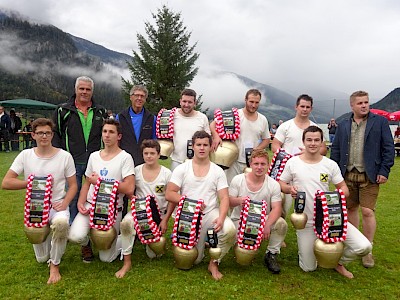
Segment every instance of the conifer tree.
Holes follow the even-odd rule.
[[[145,22],[145,27],[146,37],[141,34],[137,34],[139,50],[133,52],[133,60],[127,63],[131,77],[131,81],[123,79],[123,89],[126,94],[127,99],[129,99],[129,91],[133,84],[142,84],[146,86],[149,92],[146,107],[155,114],[162,108],[171,108],[179,105],[180,92],[189,85],[197,73],[198,69],[195,64],[199,56],[195,51],[196,43],[193,45],[189,45],[189,40],[192,32],[188,32],[181,19],[181,14],[174,12],[164,5],[156,14],[151,14],[156,24],[154,25],[149,22]]]

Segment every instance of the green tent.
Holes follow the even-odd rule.
[[[57,105],[49,103],[30,99],[15,99],[11,100],[8,100],[0,101],[0,106],[3,106],[7,108],[22,109],[44,110],[53,110],[57,107],[55,106]]]

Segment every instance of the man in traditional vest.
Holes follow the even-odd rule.
[[[349,195],[349,191],[338,166],[335,162],[327,158],[320,153],[323,143],[323,132],[318,126],[310,126],[303,131],[302,139],[304,146],[302,154],[289,159],[280,177],[280,185],[283,193],[290,194],[295,198],[298,192],[306,192],[304,213],[306,214],[308,219],[304,229],[296,229],[298,247],[299,265],[304,272],[314,271],[317,267],[317,261],[313,250],[314,242],[317,238],[313,228],[314,208],[314,199],[315,193],[319,190],[324,191],[329,191],[329,183],[334,184],[337,189],[341,189],[347,197]],[[344,264],[352,261],[358,257],[365,255],[372,249],[372,245],[357,228],[348,222],[346,239],[344,242],[344,249],[343,254],[335,270],[342,275],[348,278],[353,278],[353,274],[346,269]]]
[[[384,117],[371,113],[369,109],[369,97],[367,92],[363,91],[356,91],[350,97],[350,105],[353,113],[350,118],[347,118],[338,125],[332,147],[331,157],[339,166],[348,186],[350,191],[350,195],[347,202],[349,221],[358,228],[359,224],[359,207],[361,207],[363,232],[370,242],[373,243],[376,227],[375,211],[380,185],[386,183],[389,176],[390,170],[394,163],[394,141],[387,121]],[[363,267],[370,268],[374,266],[374,259],[371,252],[363,258]]]
[[[277,256],[280,252],[281,244],[285,238],[287,230],[287,222],[281,217],[282,209],[281,190],[278,182],[266,175],[269,165],[268,153],[263,149],[257,149],[252,152],[250,162],[251,172],[246,174],[242,173],[234,177],[229,187],[230,206],[232,209],[231,218],[234,223],[236,228],[238,228],[240,219],[240,213],[246,197],[257,201],[265,200],[267,204],[267,218],[264,229],[263,239],[270,240],[264,258],[264,264],[272,273],[277,274],[280,272],[280,267],[277,261]]]
[[[246,149],[266,149],[270,142],[270,135],[268,121],[265,116],[257,112],[261,99],[261,92],[256,89],[249,89],[245,96],[245,107],[239,109],[240,127],[240,136],[235,142],[239,150],[239,156],[236,162],[233,163],[230,168],[226,170],[226,175],[229,184],[233,178],[233,177],[243,172],[247,165],[246,162]],[[216,150],[221,143],[221,139],[216,131],[214,120],[210,125],[213,137],[213,142],[212,149]]]
[[[218,247],[221,248],[221,255],[218,260],[210,259],[208,269],[214,279],[220,280],[223,276],[219,269],[219,263],[229,250],[233,244],[236,231],[233,223],[227,215],[229,207],[229,201],[228,186],[225,174],[221,168],[210,161],[209,156],[212,140],[210,134],[204,131],[196,131],[192,138],[194,155],[193,159],[187,161],[176,168],[173,172],[167,187],[166,196],[167,201],[174,205],[178,204],[182,194],[191,199],[204,200],[204,204],[202,210],[203,215],[202,224],[199,241],[196,247],[198,251],[198,256],[195,262],[196,265],[201,262],[204,256],[205,240],[208,228],[213,228],[218,236]]]
[[[2,189],[18,190],[27,188],[28,181],[27,180],[30,175],[47,177],[48,175],[52,175],[52,191],[51,206],[49,214],[49,222],[52,230],[43,243],[39,244],[33,244],[36,260],[41,263],[48,263],[50,270],[50,275],[47,283],[52,284],[58,282],[61,278],[59,267],[60,262],[66,248],[69,226],[69,204],[74,197],[77,191],[77,184],[75,174],[75,167],[71,154],[65,151],[52,146],[51,141],[53,137],[54,124],[50,119],[38,118],[32,124],[32,138],[36,141],[37,147],[22,151],[16,158],[4,178],[2,184]],[[69,190],[65,191],[66,182]],[[23,179],[18,178],[19,175],[23,175]]]

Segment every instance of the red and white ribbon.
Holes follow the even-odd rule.
[[[94,224],[94,216],[97,197],[102,180],[101,176],[97,180],[96,184],[94,185],[94,189],[91,206],[90,209],[90,228],[98,229],[101,230],[106,231],[110,229],[115,223],[116,221],[115,215],[116,207],[116,197],[119,184],[119,180],[115,180],[113,186],[112,191],[110,195],[110,199],[108,207],[108,217],[107,224],[103,225],[100,225]]]
[[[292,155],[287,153],[286,152],[283,148],[280,148],[275,152],[268,169],[267,175],[271,177],[277,181],[279,181],[282,173],[288,160],[292,157]],[[277,173],[276,176],[271,176],[271,175],[272,170],[275,169],[275,165],[276,163],[280,163],[279,165],[279,169]],[[277,159],[278,156],[283,154],[280,153],[285,153],[285,155],[283,159],[278,162]],[[272,174],[273,175],[275,175],[276,174]]]
[[[161,236],[161,233],[158,227],[156,222],[154,221],[150,203],[151,198],[155,199],[155,195],[147,195],[145,199],[146,210],[147,218],[147,222],[154,237],[154,238],[150,239],[146,239],[143,235],[139,223],[137,219],[137,215],[135,203],[137,198],[134,195],[131,199],[131,211],[134,222],[134,227],[140,240],[142,244],[148,244],[159,241]],[[159,213],[159,209],[157,201],[154,201],[156,205],[157,209]]]
[[[185,195],[182,195],[179,202],[174,223],[172,241],[173,245],[187,250],[191,250],[197,243],[200,235],[201,227],[201,222],[202,218],[201,207],[204,202],[202,199],[198,200],[194,211],[194,215],[192,220],[189,240],[188,244],[178,242],[177,234],[178,232],[179,218],[181,214],[186,197]],[[200,220],[200,225],[197,233],[197,224],[199,218]]]
[[[168,123],[168,133],[166,134],[161,134],[160,129],[160,123],[161,117],[164,111],[166,111],[165,107],[161,109],[158,114],[156,120],[156,135],[158,139],[173,139],[174,131],[174,116],[177,109],[175,107],[171,109],[170,112]]]
[[[251,201],[249,197],[246,197],[245,201],[240,214],[240,224],[237,235],[237,242],[239,247],[243,249],[252,250],[256,250],[260,247],[263,237],[263,233],[265,225],[267,213],[267,204],[265,200],[261,200],[262,204],[261,214],[260,217],[260,222],[256,242],[254,245],[250,245],[243,243],[245,239],[245,232],[247,220],[249,213],[250,203]]]
[[[214,112],[214,117],[215,121],[216,131],[221,139],[226,140],[230,140],[234,141],[239,138],[240,134],[240,120],[238,110],[237,108],[232,108],[232,110],[234,117],[234,127],[235,129],[233,134],[227,134],[225,131],[224,127],[222,114],[221,109],[216,109]]]
[[[341,237],[332,237],[334,238],[329,237],[329,214],[327,200],[324,192],[318,189],[314,198],[314,219],[313,217],[314,225],[314,231],[317,237],[323,240],[324,242],[329,243],[341,242],[346,240],[347,230],[347,225],[348,219],[345,195],[341,189],[336,189],[340,196],[341,205],[343,216],[343,231]],[[323,215],[322,230],[321,234],[318,233],[315,225],[316,221],[316,202],[320,200],[316,198],[320,198],[322,205]]]
[[[30,211],[31,203],[32,187],[33,181],[35,177],[32,173],[28,178],[25,200],[24,215],[24,222],[25,226],[30,227],[36,227],[41,228],[47,225],[49,221],[49,215],[52,196],[52,183],[53,179],[52,175],[48,175],[46,180],[45,193],[43,204],[42,222],[38,223],[34,223],[30,222]]]

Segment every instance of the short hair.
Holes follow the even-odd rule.
[[[212,138],[210,134],[203,130],[199,130],[201,131],[197,131],[193,134],[192,139],[192,143],[195,144],[196,139],[202,139],[207,138],[209,139],[210,147],[212,144]]]
[[[299,96],[296,101],[296,106],[298,106],[301,100],[305,100],[306,101],[311,102],[311,106],[313,106],[313,98],[310,96],[306,94],[303,94]]]
[[[105,119],[103,122],[102,129],[104,126],[105,125],[112,125],[116,126],[117,132],[118,134],[122,134],[122,129],[120,124],[117,120],[113,118],[108,118],[110,119]]]
[[[194,97],[195,102],[196,100],[197,95],[196,92],[192,89],[186,88],[188,89],[184,89],[181,93],[181,99],[183,95],[187,96],[191,96]]]
[[[55,126],[54,122],[50,119],[46,118],[37,118],[37,119],[33,121],[31,127],[32,125],[32,132],[36,133],[35,132],[37,127],[42,126],[49,126],[53,132],[55,130]]]
[[[260,157],[266,158],[268,163],[269,163],[269,157],[268,152],[264,149],[256,149],[254,150],[253,150],[250,157],[250,161],[251,161],[255,158]]]
[[[245,97],[245,99],[248,99],[248,96],[252,94],[252,95],[259,96],[260,98],[262,97],[261,92],[257,89],[251,89],[247,91]]]
[[[134,93],[134,92],[138,90],[144,92],[145,94],[146,99],[148,96],[148,92],[147,88],[143,85],[134,85],[130,90],[129,96],[130,95],[131,97]]]
[[[94,89],[94,82],[90,77],[86,76],[81,76],[77,78],[75,84],[75,92],[77,89],[80,81],[89,82],[90,82],[92,90],[93,93]]]
[[[145,148],[155,148],[158,154],[160,154],[161,148],[161,147],[158,141],[153,139],[146,139],[142,141],[141,147],[141,151],[143,152]]]
[[[368,92],[363,91],[359,90],[361,91],[357,91],[351,94],[350,99],[350,103],[352,103],[355,99],[355,98],[359,97],[363,97],[365,96],[369,97],[369,96]]]
[[[323,133],[322,129],[317,126],[313,125],[310,126],[303,131],[302,140],[304,143],[306,133],[311,132],[319,132],[321,136],[321,141],[323,141]]]

